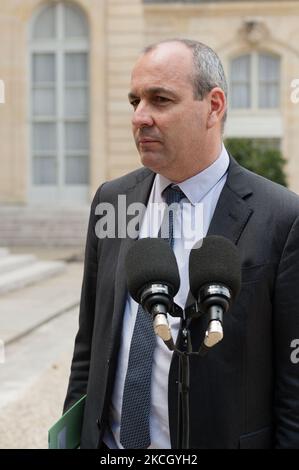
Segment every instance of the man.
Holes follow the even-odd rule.
[[[150,203],[163,201],[166,190],[172,183],[183,192],[184,201],[191,206],[203,203],[203,235],[219,234],[227,238],[237,245],[242,261],[242,288],[237,300],[224,319],[224,339],[203,358],[191,358],[190,389],[190,448],[299,448],[299,368],[291,359],[291,342],[299,336],[299,198],[291,192],[240,167],[227,153],[222,143],[222,134],[226,111],[226,84],[222,66],[216,54],[203,44],[187,40],[169,40],[149,47],[139,58],[133,70],[129,100],[133,107],[132,127],[136,144],[145,168],[103,185],[98,190],[92,204],[87,240],[79,324],[65,409],[87,392],[82,433],[81,448],[121,448],[129,446],[123,437],[130,423],[124,426],[124,414],[134,413],[124,397],[130,369],[134,330],[141,313],[126,291],[124,261],[128,248],[136,242],[127,238],[98,238],[94,228],[101,217],[95,213],[98,204],[104,202],[117,206],[118,195],[126,195],[128,205],[134,202]],[[170,352],[161,341],[157,339],[152,360],[149,420],[150,448],[175,448],[177,428],[177,391],[178,357]],[[182,240],[176,239],[173,247],[179,266],[181,286],[175,301],[182,306],[187,302],[189,286],[188,279],[188,252],[182,248]],[[192,343],[195,350],[199,348],[205,329],[204,322],[199,319],[191,322]],[[150,236],[149,228],[141,221],[139,237]],[[175,318],[171,324],[176,338],[179,325]],[[140,443],[132,443],[131,448],[140,447]],[[154,231],[157,237],[159,228],[155,226]]]

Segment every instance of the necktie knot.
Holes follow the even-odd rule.
[[[163,219],[158,236],[159,237],[167,241],[173,249],[174,239],[174,217],[178,216],[179,207],[169,207],[173,204],[179,204],[182,199],[186,197],[182,190],[178,186],[174,185],[169,185],[163,192],[163,196],[168,208],[166,208]]]
[[[169,185],[163,192],[163,196],[165,201],[167,205],[171,205],[173,203],[178,203],[182,200],[180,199],[186,198],[186,196],[182,190],[176,185]]]

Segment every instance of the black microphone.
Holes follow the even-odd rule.
[[[169,349],[174,350],[174,345],[170,329],[167,318],[167,314],[173,310],[173,299],[179,290],[180,280],[177,262],[173,251],[166,240],[158,238],[144,238],[138,240],[134,244],[128,251],[125,262],[125,266],[128,290],[133,299],[141,305],[145,311],[152,315],[154,323],[154,331],[165,343]]]
[[[237,296],[239,292],[241,284],[241,262],[239,253],[237,247],[229,240],[221,236],[207,236],[193,247],[190,253],[189,262],[190,291],[198,302],[199,311],[209,314],[208,322],[208,326],[203,343],[199,351],[203,355],[213,346],[223,339],[223,315],[229,308]]]

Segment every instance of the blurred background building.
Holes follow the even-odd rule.
[[[288,186],[299,193],[299,163],[298,148],[299,126],[299,105],[291,101],[292,81],[299,77],[299,1],[235,1],[103,0],[78,0],[74,1],[46,0],[0,0],[0,78],[5,83],[5,103],[0,106],[0,245],[80,245],[84,238],[89,203],[100,182],[116,177],[136,168],[140,164],[130,131],[131,110],[127,98],[131,69],[141,49],[149,43],[171,37],[193,38],[206,43],[216,50],[224,64],[229,84],[229,110],[225,136],[232,138],[255,138],[271,147],[280,149],[287,160],[286,170]]]

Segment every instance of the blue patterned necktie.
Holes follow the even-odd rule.
[[[145,449],[149,447],[151,442],[150,431],[151,387],[151,383],[153,356],[156,344],[156,337],[153,328],[153,321],[150,315],[139,305],[136,318],[135,325],[131,342],[127,372],[125,381],[122,406],[120,434],[120,442],[124,448],[133,449]],[[168,240],[169,244],[173,247],[173,209],[165,213],[158,236],[161,237],[161,231],[164,239]],[[168,206],[174,203],[178,203],[185,196],[178,186],[168,186],[163,193],[164,199]],[[164,238],[164,232],[162,228],[166,222],[168,236]]]

